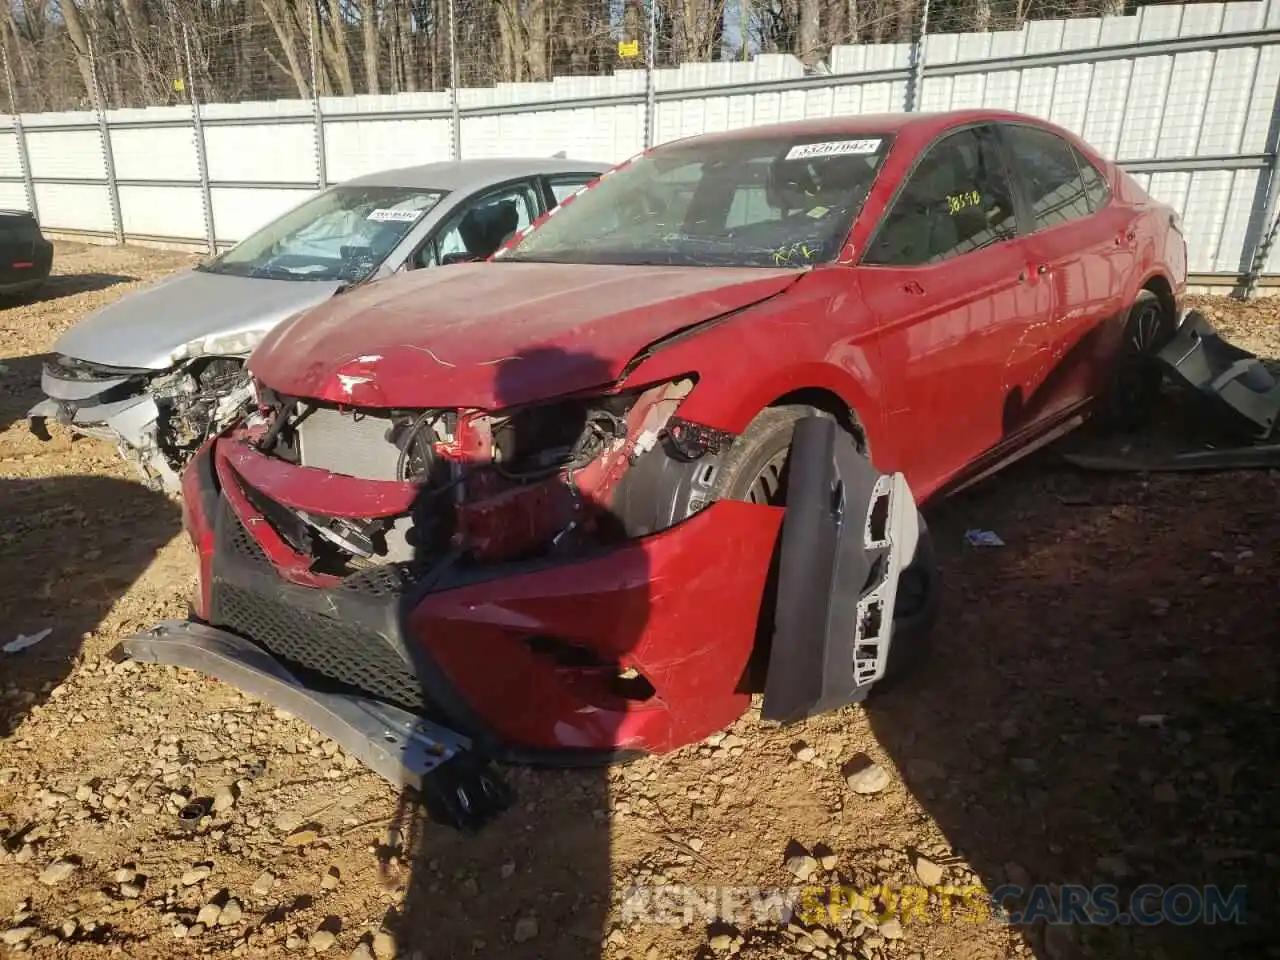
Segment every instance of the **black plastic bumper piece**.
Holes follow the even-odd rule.
[[[765,685],[762,718],[786,723],[865,699],[872,686],[884,676],[889,656],[900,573],[915,556],[920,536],[918,511],[902,475],[882,476],[833,419],[811,417],[796,422],[788,465],[788,489],[777,573],[778,587],[773,639]]]
[[[1225,424],[1261,440],[1270,437],[1280,411],[1280,385],[1255,355],[1222,339],[1200,311],[1192,311],[1187,314],[1174,338],[1157,355],[1172,381],[1203,396],[1217,412]]]

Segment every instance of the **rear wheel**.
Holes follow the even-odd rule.
[[[787,485],[787,467],[793,430],[797,421],[810,415],[833,419],[828,413],[806,405],[788,405],[769,408],[761,412],[733,445],[721,465],[715,481],[716,495],[720,498],[777,506],[785,506]],[[885,674],[876,685],[876,690],[882,690],[899,677],[922,655],[936,618],[939,578],[932,542],[924,517],[919,516],[920,533],[915,558],[901,571],[895,605],[893,641]],[[776,568],[766,584],[764,609],[771,610],[776,599]],[[772,619],[762,622],[765,633],[771,632]],[[764,636],[760,638],[766,647],[771,636]]]
[[[1164,375],[1156,356],[1175,335],[1175,318],[1171,316],[1155,293],[1144,288],[1138,294],[1128,314],[1120,353],[1106,398],[1103,413],[1107,425],[1125,431],[1137,430],[1148,423],[1158,402]]]

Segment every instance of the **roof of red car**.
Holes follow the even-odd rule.
[[[830,117],[748,127],[696,136],[699,141],[727,141],[757,139],[767,137],[802,137],[831,134],[862,136],[882,134],[898,134],[910,128],[928,136],[954,125],[981,120],[1005,120],[1018,119],[1035,121],[1036,118],[1007,111],[984,109],[972,109],[929,113],[907,113],[903,112]]]

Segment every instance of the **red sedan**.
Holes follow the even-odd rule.
[[[1145,360],[1174,334],[1187,273],[1179,218],[1073,134],[1033,117],[989,111],[837,118],[724,132],[667,143],[617,167],[510,241],[490,262],[419,271],[353,289],[280,325],[250,358],[261,409],[204,448],[184,478],[187,525],[201,557],[201,593],[187,637],[220,642],[227,658],[247,640],[300,686],[406,710],[504,756],[569,759],[674,749],[730,723],[763,688],[765,715],[785,719],[858,699],[909,660],[927,634],[938,589],[926,532],[913,505],[983,476],[1103,410],[1121,421],[1139,416],[1160,376]],[[180,661],[159,651],[170,625],[134,654]]]

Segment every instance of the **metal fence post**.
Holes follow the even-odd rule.
[[[184,49],[186,60],[186,82],[188,87],[192,112],[193,137],[202,193],[202,202],[206,231],[207,249],[211,256],[217,253],[215,226],[205,140],[200,107],[195,84],[194,68],[187,25],[183,24],[182,28]]]
[[[1250,268],[1244,279],[1243,290],[1243,299],[1250,300],[1255,298],[1260,278],[1264,271],[1272,249],[1280,232],[1280,212],[1277,212],[1271,223],[1270,228],[1257,246]]]
[[[648,17],[645,71],[645,108],[643,145],[646,150],[654,146],[656,119],[656,100],[655,75],[657,28],[657,0],[647,0],[647,13]]]
[[[124,244],[124,235],[119,192],[114,162],[110,131],[105,112],[92,41],[89,41],[88,54],[92,90],[90,92],[97,118],[103,155],[114,235],[118,244]]]
[[[1255,296],[1259,280],[1264,271],[1280,227],[1280,89],[1277,89],[1273,102],[1272,116],[1265,146],[1268,159],[1266,168],[1260,172],[1259,188],[1261,195],[1258,208],[1246,236],[1247,248],[1252,248],[1252,255],[1237,293],[1243,300],[1252,300]]]
[[[449,0],[448,8],[450,74],[451,139],[451,160],[461,160],[461,124],[458,90],[457,32],[454,0]]]
[[[39,222],[39,214],[28,150],[19,108],[16,102],[15,85],[5,45],[0,44],[0,60],[2,60],[16,145],[28,208],[34,218]]]
[[[922,0],[920,27],[911,49],[911,73],[907,85],[905,111],[910,112],[917,110],[922,96],[922,87],[924,76],[924,49],[927,38],[927,29],[930,0]]]
[[[322,108],[319,87],[320,69],[317,12],[314,3],[310,8],[309,24],[310,76],[313,116],[315,163],[319,188],[323,190],[328,187],[327,164],[327,151]]]

